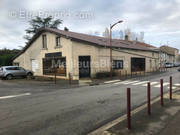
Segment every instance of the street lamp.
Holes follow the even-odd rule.
[[[112,25],[110,23],[110,78],[112,81],[112,29],[116,24],[124,22],[121,20],[117,22]]]

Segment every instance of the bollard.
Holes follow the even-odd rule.
[[[172,100],[172,76],[170,76],[170,91],[169,96],[170,94],[170,100]]]
[[[162,78],[160,82],[161,86],[161,93],[160,91],[161,97],[161,106],[164,106],[163,99],[163,80]]]
[[[130,129],[131,129],[131,89],[129,88],[127,88],[127,128]]]
[[[147,85],[147,113],[150,117],[151,113],[151,89],[150,82],[148,82]]]
[[[120,81],[122,78],[121,69],[120,72]]]
[[[69,72],[69,83],[71,86],[71,74]]]

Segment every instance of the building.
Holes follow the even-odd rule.
[[[166,64],[164,63],[174,63],[178,62],[179,54],[179,50],[175,48],[173,48],[165,45],[160,47],[160,53],[161,51],[160,55],[160,59],[161,63],[162,66]]]
[[[14,58],[13,63],[17,65],[21,66],[27,69],[33,70],[36,76],[53,76],[57,67],[57,76],[60,78],[68,79],[71,74],[72,79],[77,80],[82,77],[95,77],[97,73],[102,72],[110,72],[110,52],[109,39],[107,38],[78,33],[67,31],[55,29],[47,28],[43,28],[36,33],[31,40],[21,52]],[[122,74],[126,72],[129,74],[132,72],[141,71],[150,72],[159,69],[159,52],[150,46],[143,45],[143,43],[128,41],[128,37],[126,40],[112,39],[112,51],[113,67],[113,71],[116,72],[122,71]]]

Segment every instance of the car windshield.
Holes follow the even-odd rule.
[[[20,67],[17,68],[20,70],[26,70],[24,68]]]

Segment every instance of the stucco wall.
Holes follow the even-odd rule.
[[[62,56],[67,58],[66,59],[66,76],[61,78],[68,78],[70,72],[73,77],[73,79],[79,79],[79,64],[78,57],[81,56],[90,56],[91,58],[91,76],[94,77],[97,72],[107,71],[111,70],[109,69],[110,53],[110,49],[108,48],[95,46],[91,44],[85,43],[79,41],[75,41],[68,38],[62,37],[60,39],[62,47],[61,48],[57,48],[55,47],[56,43],[56,37],[58,36],[52,33],[46,32],[41,34],[46,34],[47,38],[47,49],[43,49],[42,46],[42,36],[39,36],[25,52],[14,60],[14,62],[19,63],[23,68],[32,70],[32,60],[36,60],[37,62],[37,68],[34,75],[43,76],[42,58],[44,58],[46,53],[62,52]],[[128,70],[127,71],[130,75],[131,71],[131,57],[138,57],[145,58],[146,60],[146,71],[148,72],[153,70],[158,67],[159,59],[159,53],[155,53],[147,51],[134,50],[120,49],[113,49],[113,60],[123,60],[124,62],[124,68],[122,71]],[[150,67],[150,60],[152,61],[152,65]],[[119,72],[119,69],[115,71]]]
[[[20,64],[20,66],[24,67],[26,69],[32,70],[32,60],[37,60],[37,63],[38,67],[35,72],[35,75],[42,76],[43,73],[42,60],[45,56],[46,53],[62,52],[62,56],[66,57],[67,63],[67,69],[66,67],[67,73],[66,71],[67,75],[65,76],[68,76],[68,73],[72,70],[68,67],[72,67],[68,64],[72,64],[67,61],[70,60],[72,56],[72,53],[69,52],[72,52],[72,43],[70,39],[67,39],[63,37],[61,37],[61,43],[62,47],[60,48],[56,48],[56,37],[58,37],[54,34],[46,32],[42,34],[46,34],[47,38],[47,49],[43,49],[42,46],[42,36],[39,36],[31,45],[25,52],[14,60],[14,62],[16,62]],[[63,77],[61,78],[65,78],[67,77]]]
[[[108,71],[110,71],[109,65],[110,63],[110,50],[109,48],[93,46],[89,44],[74,41],[72,42],[73,48],[73,57],[74,63],[78,63],[78,57],[81,56],[91,56],[91,76],[94,77],[97,72]],[[122,49],[118,50],[113,50],[112,52],[113,60],[123,60],[124,62],[124,70],[123,68],[124,74],[126,69],[129,75],[131,72],[131,59],[132,57],[136,57],[145,58],[146,60],[146,72],[149,72],[159,68],[159,53],[155,53],[146,51],[139,51],[133,50]],[[78,77],[79,73],[79,66],[78,64],[74,64],[76,65],[72,68],[74,69],[73,75]],[[96,65],[104,63],[105,61],[105,66],[101,66],[99,67]],[[150,67],[150,60],[152,61],[152,65]],[[120,70],[116,70],[117,72]]]

